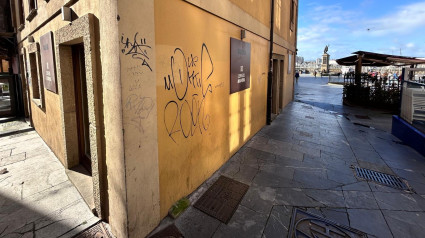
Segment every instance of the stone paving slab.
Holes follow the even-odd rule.
[[[396,211],[383,211],[384,216],[387,223],[394,237],[398,238],[411,237],[423,237],[423,232],[425,229],[425,212],[418,212]]]
[[[410,159],[381,156],[386,147],[390,147],[399,154],[416,154],[412,149],[401,144],[385,131],[356,126],[349,122],[340,123],[345,119],[321,109],[295,102],[286,107],[282,114],[276,118],[272,125],[264,128],[255,136],[218,171],[214,175],[211,180],[222,174],[251,185],[234,216],[227,225],[199,218],[192,220],[188,217],[199,217],[198,210],[191,208],[180,218],[173,222],[190,237],[202,234],[202,237],[285,237],[288,231],[293,208],[297,207],[344,225],[349,226],[369,234],[369,237],[401,237],[402,231],[409,230],[412,237],[420,237],[419,228],[425,226],[425,221],[422,219],[425,199],[421,194],[413,194],[356,178],[352,166],[359,166],[401,176],[423,191],[422,182],[423,172],[418,169],[411,169],[411,166],[425,166],[425,158],[416,156]],[[298,125],[292,122],[298,119],[305,120],[306,114],[318,121],[325,121],[332,125],[319,127],[313,123],[302,122]],[[199,196],[212,182],[208,181],[200,187],[202,191],[195,192],[190,199],[196,201],[193,196]],[[393,227],[390,225],[406,217],[403,223]],[[191,222],[196,224],[196,230],[187,228]],[[408,230],[409,225],[416,228]],[[413,216],[413,211],[420,215]],[[291,131],[291,126],[297,128]]]
[[[289,230],[289,226],[292,213],[292,207],[290,206],[274,206],[271,212],[264,231],[263,236],[265,238],[283,237],[287,237]]]
[[[365,232],[374,236],[383,238],[387,237],[389,238],[393,236],[387,223],[381,211],[380,210],[358,209],[348,209],[349,220],[350,222],[350,226],[361,231]]]
[[[165,219],[162,224],[174,222],[180,230],[185,230],[187,235],[200,234],[204,237],[283,237],[287,236],[293,209],[298,208],[367,233],[369,237],[422,237],[425,226],[424,212],[425,190],[425,158],[390,134],[391,124],[391,113],[342,106],[341,100],[342,88],[324,86],[322,80],[315,81],[301,78],[296,90],[296,101],[289,104],[271,124],[263,128],[233,157],[195,192],[188,197],[193,202],[222,174],[251,185],[229,225],[200,218],[197,214],[192,215],[197,219],[190,220],[186,217],[196,212],[191,207],[182,216],[174,221],[169,218]],[[409,192],[358,179],[352,168],[356,166],[379,171],[402,177],[415,189],[416,193]],[[370,120],[354,119],[355,115],[368,115]],[[196,224],[196,231],[186,230],[192,221]],[[372,127],[357,126],[352,122],[365,124]]]
[[[7,167],[8,173],[0,175],[0,237],[47,237],[72,237],[98,221],[82,198],[78,191],[69,180],[62,165],[34,130],[26,133],[0,137],[0,170]]]

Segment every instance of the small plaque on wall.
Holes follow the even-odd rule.
[[[288,54],[288,74],[291,74],[292,72],[292,54]]]
[[[44,35],[40,37],[40,49],[42,66],[42,70],[44,86],[47,90],[57,93],[56,77],[55,66],[53,46],[53,32],[49,32]]]
[[[251,48],[251,44],[237,39],[231,38],[231,55],[230,59],[231,73],[230,80],[231,78],[230,87],[230,94],[244,90],[250,87],[250,64]]]

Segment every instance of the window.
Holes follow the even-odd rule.
[[[40,108],[43,108],[44,90],[41,69],[40,52],[38,51],[32,50],[29,54],[29,81],[31,82],[32,94],[32,101],[37,104]]]
[[[31,53],[29,54],[30,70],[30,78],[32,86],[32,98],[35,99],[40,99],[40,92],[39,81],[37,73],[37,70],[36,53]]]
[[[281,4],[281,0],[277,0],[276,3],[275,21],[275,25],[278,29],[279,31],[281,28],[281,10],[282,12]]]
[[[1,62],[1,73],[7,73],[9,72],[9,68],[10,66],[9,61],[2,59]]]
[[[295,0],[291,0],[290,16],[290,29],[293,30],[294,30],[295,22],[294,24],[295,20]]]
[[[37,9],[37,0],[28,0],[29,10],[30,11],[34,10],[32,9]]]
[[[22,29],[24,24],[25,24],[25,19],[24,10],[23,10],[24,8],[22,0],[18,0],[18,6],[19,22],[19,26],[20,30]]]
[[[26,19],[27,21],[31,21],[37,14],[37,0],[28,0],[29,13]]]

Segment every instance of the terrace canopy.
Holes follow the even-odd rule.
[[[394,66],[403,66],[421,64],[425,64],[425,60],[413,57],[409,57],[393,55],[382,54],[370,52],[362,51],[358,51],[353,53],[354,55],[343,58],[337,59],[336,61],[339,65],[350,66],[355,65],[356,83],[358,79],[360,82],[361,66],[374,66],[378,67],[389,66],[393,65]]]
[[[376,66],[378,67],[395,65],[393,66],[402,66],[420,64],[425,64],[425,60],[413,57],[409,57],[393,55],[382,54],[370,52],[362,51],[358,51],[353,53],[354,55],[339,59],[335,61],[340,65],[348,66],[357,65],[360,60],[362,66]]]

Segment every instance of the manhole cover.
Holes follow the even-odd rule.
[[[247,191],[249,186],[229,178],[222,176],[220,176],[218,180],[210,187],[194,205],[194,207],[215,218],[227,224],[230,219],[236,210],[240,202]]]
[[[361,119],[369,119],[370,121],[370,117],[366,115],[355,115],[356,118]]]
[[[149,238],[182,238],[184,237],[179,230],[173,223],[162,230],[158,232]]]
[[[380,184],[403,190],[407,190],[409,189],[407,185],[399,178],[395,176],[388,174],[383,173],[367,169],[361,168],[356,167],[355,169],[357,177],[376,182]]]
[[[100,221],[97,223],[85,230],[73,237],[76,238],[110,238],[108,231],[106,230],[101,221]]]
[[[326,219],[296,208],[294,209],[291,221],[290,231],[288,237],[293,238],[303,237],[304,238],[356,238],[365,238],[368,236],[362,232],[346,226],[338,224],[337,222],[331,221]]]

